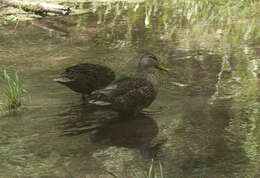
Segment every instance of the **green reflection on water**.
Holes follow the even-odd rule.
[[[16,26],[0,26],[0,67],[18,70],[24,82],[24,87],[31,91],[32,101],[24,106],[17,116],[6,116],[0,119],[1,157],[0,175],[4,177],[45,177],[68,177],[68,172],[75,177],[103,175],[102,169],[107,168],[120,172],[123,167],[134,164],[142,166],[155,155],[164,162],[166,174],[170,177],[255,177],[259,174],[259,63],[259,19],[257,14],[249,15],[247,10],[259,6],[239,7],[242,13],[236,16],[238,6],[233,7],[235,1],[222,5],[215,1],[149,1],[142,3],[117,2],[113,3],[87,3],[82,5],[86,9],[86,14],[63,17],[50,17]],[[159,78],[160,90],[158,98],[148,110],[149,117],[141,117],[139,121],[119,122],[117,115],[106,111],[96,111],[91,108],[81,107],[80,96],[52,81],[65,67],[82,62],[98,63],[111,67],[118,74],[134,75],[140,54],[148,51],[155,53],[170,70],[169,74],[160,74],[154,70],[155,75]],[[68,136],[60,136],[68,132]]]

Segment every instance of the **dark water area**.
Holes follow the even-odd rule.
[[[18,72],[23,83],[23,87],[29,91],[30,97],[24,102],[18,113],[1,113],[0,118],[0,177],[47,177],[51,178],[76,177],[88,178],[109,177],[103,170],[109,170],[119,175],[126,170],[126,177],[134,177],[133,170],[148,170],[152,159],[162,162],[166,178],[234,178],[260,178],[260,131],[259,96],[260,60],[260,25],[259,16],[242,23],[236,21],[233,25],[221,26],[216,23],[207,25],[194,20],[199,18],[188,17],[176,12],[171,7],[154,0],[154,4],[118,2],[114,3],[90,3],[80,4],[86,13],[78,15],[45,17],[37,20],[0,27],[0,68]],[[80,95],[53,81],[65,68],[83,62],[102,64],[114,70],[117,76],[124,75],[134,75],[140,56],[146,52],[151,52],[159,58],[161,63],[171,70],[167,73],[152,70],[159,82],[159,94],[151,106],[132,119],[126,119],[111,110],[82,103]]]

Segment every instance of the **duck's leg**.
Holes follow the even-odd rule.
[[[138,118],[139,112],[137,111],[133,113],[133,118],[135,118],[133,119]]]
[[[83,93],[82,95],[82,98],[83,104],[86,104],[86,97]]]

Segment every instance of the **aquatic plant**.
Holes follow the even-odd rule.
[[[132,176],[134,176],[136,178],[165,178],[163,167],[160,161],[158,162],[159,164],[159,170],[160,168],[159,175],[157,172],[156,174],[155,163],[153,159],[152,160],[151,164],[148,170],[140,170],[139,168],[139,171],[135,169],[134,168],[131,172]],[[122,174],[124,175],[118,176],[114,173],[110,171],[106,170],[104,171],[115,178],[124,177],[125,173]]]
[[[8,74],[6,70],[3,70],[3,74],[0,76],[0,80],[3,84],[4,86],[0,90],[1,93],[0,94],[4,97],[5,101],[0,102],[0,105],[4,106],[4,108],[8,108],[10,110],[14,110],[21,106],[21,102],[24,97],[24,93],[25,95],[27,92],[26,90],[22,88],[22,85],[17,72],[14,73],[14,79],[11,78]]]

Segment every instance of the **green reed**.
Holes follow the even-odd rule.
[[[3,98],[4,96],[4,101],[0,102],[0,106],[1,105],[10,110],[15,110],[19,107],[21,106],[22,99],[24,98],[24,94],[28,93],[27,92],[26,90],[22,88],[22,85],[17,72],[14,73],[14,79],[9,76],[6,70],[3,70],[3,74],[0,76],[0,80],[3,85],[4,86],[0,89],[0,93]]]

